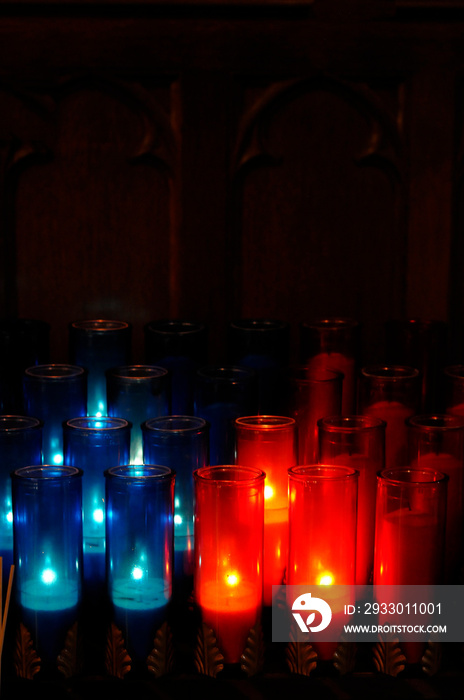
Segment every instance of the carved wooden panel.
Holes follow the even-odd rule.
[[[80,318],[105,317],[131,321],[134,325],[136,355],[141,356],[141,329],[144,322],[169,313],[171,278],[171,236],[175,238],[171,213],[176,195],[173,185],[177,167],[178,143],[170,122],[172,85],[132,85],[84,77],[64,80],[42,95],[42,131],[37,149],[48,156],[24,169],[18,179],[15,207],[14,233],[16,240],[17,279],[17,308],[19,315],[43,319],[52,323],[52,356],[64,360],[67,350],[67,322]]]
[[[241,214],[235,226],[241,233],[240,246],[236,248],[236,283],[241,293],[237,309],[242,315],[284,318],[295,324],[303,320],[330,315],[353,316],[365,324],[367,346],[373,355],[380,350],[381,323],[388,317],[401,315],[404,291],[406,241],[401,213],[404,205],[403,148],[401,133],[401,86],[393,85],[378,91],[356,83],[348,83],[319,76],[305,80],[270,85],[262,90],[245,88],[246,105],[237,147],[237,177],[243,182],[237,193]]]

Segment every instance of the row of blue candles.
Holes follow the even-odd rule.
[[[41,424],[36,419],[18,418],[22,428],[16,430],[16,445],[22,438],[22,450],[14,451],[18,463],[37,465],[16,469],[12,475],[12,495],[5,492],[2,533],[2,557],[6,565],[13,561],[13,538],[16,569],[15,583],[16,599],[22,623],[30,633],[46,665],[55,663],[84,599],[99,617],[106,599],[110,601],[112,622],[121,630],[134,658],[145,658],[171,597],[174,571],[178,583],[190,586],[193,572],[193,470],[207,463],[207,423],[201,418],[167,416],[146,421],[144,429],[144,465],[129,465],[131,425],[127,420],[108,417],[81,417],[67,421],[63,428],[65,465],[40,465]],[[175,465],[177,474],[176,494],[174,499],[174,470],[168,465]]]

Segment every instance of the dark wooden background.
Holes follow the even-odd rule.
[[[209,323],[212,355],[221,356],[226,324],[235,317],[270,317],[290,321],[295,346],[298,322],[326,315],[353,316],[363,323],[365,360],[381,359],[383,348],[383,324],[387,319],[412,317],[450,322],[453,361],[462,361],[464,243],[463,238],[464,2],[368,0],[187,2],[146,0],[142,2],[20,2],[0,3],[0,315],[44,319],[52,325],[52,360],[63,361],[67,358],[68,321],[100,317],[131,321],[134,326],[134,361],[143,361],[143,323],[162,317],[194,318]]]

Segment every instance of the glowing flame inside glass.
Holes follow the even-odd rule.
[[[53,569],[50,568],[44,569],[41,574],[41,581],[47,585],[50,585],[56,582],[57,578],[57,574],[56,573]]]

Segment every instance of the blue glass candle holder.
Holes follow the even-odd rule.
[[[234,365],[249,367],[255,371],[257,379],[258,403],[258,413],[268,415],[280,415],[284,407],[284,395],[285,379],[284,372],[289,363],[290,337],[290,327],[288,323],[282,321],[269,319],[240,319],[230,324],[228,331],[228,353],[230,362]]]
[[[248,368],[235,366],[212,366],[198,369],[195,393],[195,415],[205,419],[210,425],[210,431],[209,452],[211,465],[233,464],[235,460],[235,419],[242,416],[252,415],[256,413],[257,409],[256,376],[254,371]]]
[[[193,415],[195,374],[198,368],[207,363],[207,328],[204,324],[192,321],[163,319],[149,323],[144,327],[145,337],[145,353],[147,362],[167,368],[171,374],[171,403],[173,415]]]
[[[145,463],[161,464],[176,470],[176,478],[174,508],[174,551],[175,555],[174,574],[176,584],[190,593],[193,582],[194,551],[193,528],[193,470],[209,465],[209,424],[202,418],[190,416],[166,416],[151,419],[142,424],[143,444],[143,458]]]
[[[3,590],[6,591],[10,567],[13,563],[13,517],[12,504],[11,471],[33,464],[40,464],[42,452],[42,422],[36,418],[12,415],[1,415],[0,420],[0,556],[3,560]]]
[[[19,318],[0,319],[0,414],[22,414],[24,410],[23,402],[22,383],[23,375],[26,368],[38,364],[43,364],[49,362],[49,343],[50,327],[48,323],[40,320]]]
[[[141,424],[151,418],[170,414],[170,376],[168,370],[164,368],[150,365],[130,365],[112,368],[106,372],[108,415],[128,419],[132,424],[130,459],[130,464],[138,464],[143,462],[143,450]]]
[[[106,471],[106,509],[107,570],[108,594],[112,609],[112,622],[122,634],[124,646],[128,653],[132,670],[146,670],[146,662],[155,644],[156,633],[166,621],[172,592],[173,550],[173,506],[175,473],[167,467],[154,465],[127,465],[112,468]],[[108,647],[106,655],[111,657],[112,649]]]
[[[43,437],[42,464],[63,464],[63,435],[62,426],[63,422],[71,418],[86,415],[87,387],[87,377],[86,372],[82,367],[66,364],[50,364],[31,367],[26,370],[23,381],[25,410],[27,415],[36,417],[43,421]]]
[[[71,466],[27,466],[12,473],[15,562],[15,590],[20,622],[19,632],[22,644],[16,644],[15,663],[17,670],[32,662],[41,674],[56,671],[59,663],[58,655],[72,657],[75,652],[76,625],[78,621],[82,587],[82,471]],[[70,658],[70,666],[79,665],[73,663],[76,659]]]
[[[126,419],[106,417],[77,417],[66,421],[63,426],[64,464],[83,469],[83,538],[85,594],[99,597],[105,593],[106,570],[105,565],[105,484],[104,471],[110,467],[128,463],[129,457],[131,425]]]
[[[72,322],[69,327],[69,349],[70,361],[85,368],[88,373],[88,394],[86,415],[93,416],[100,416],[107,415],[106,379],[105,372],[109,368],[130,363],[132,328],[130,324],[122,321],[97,319]]]

